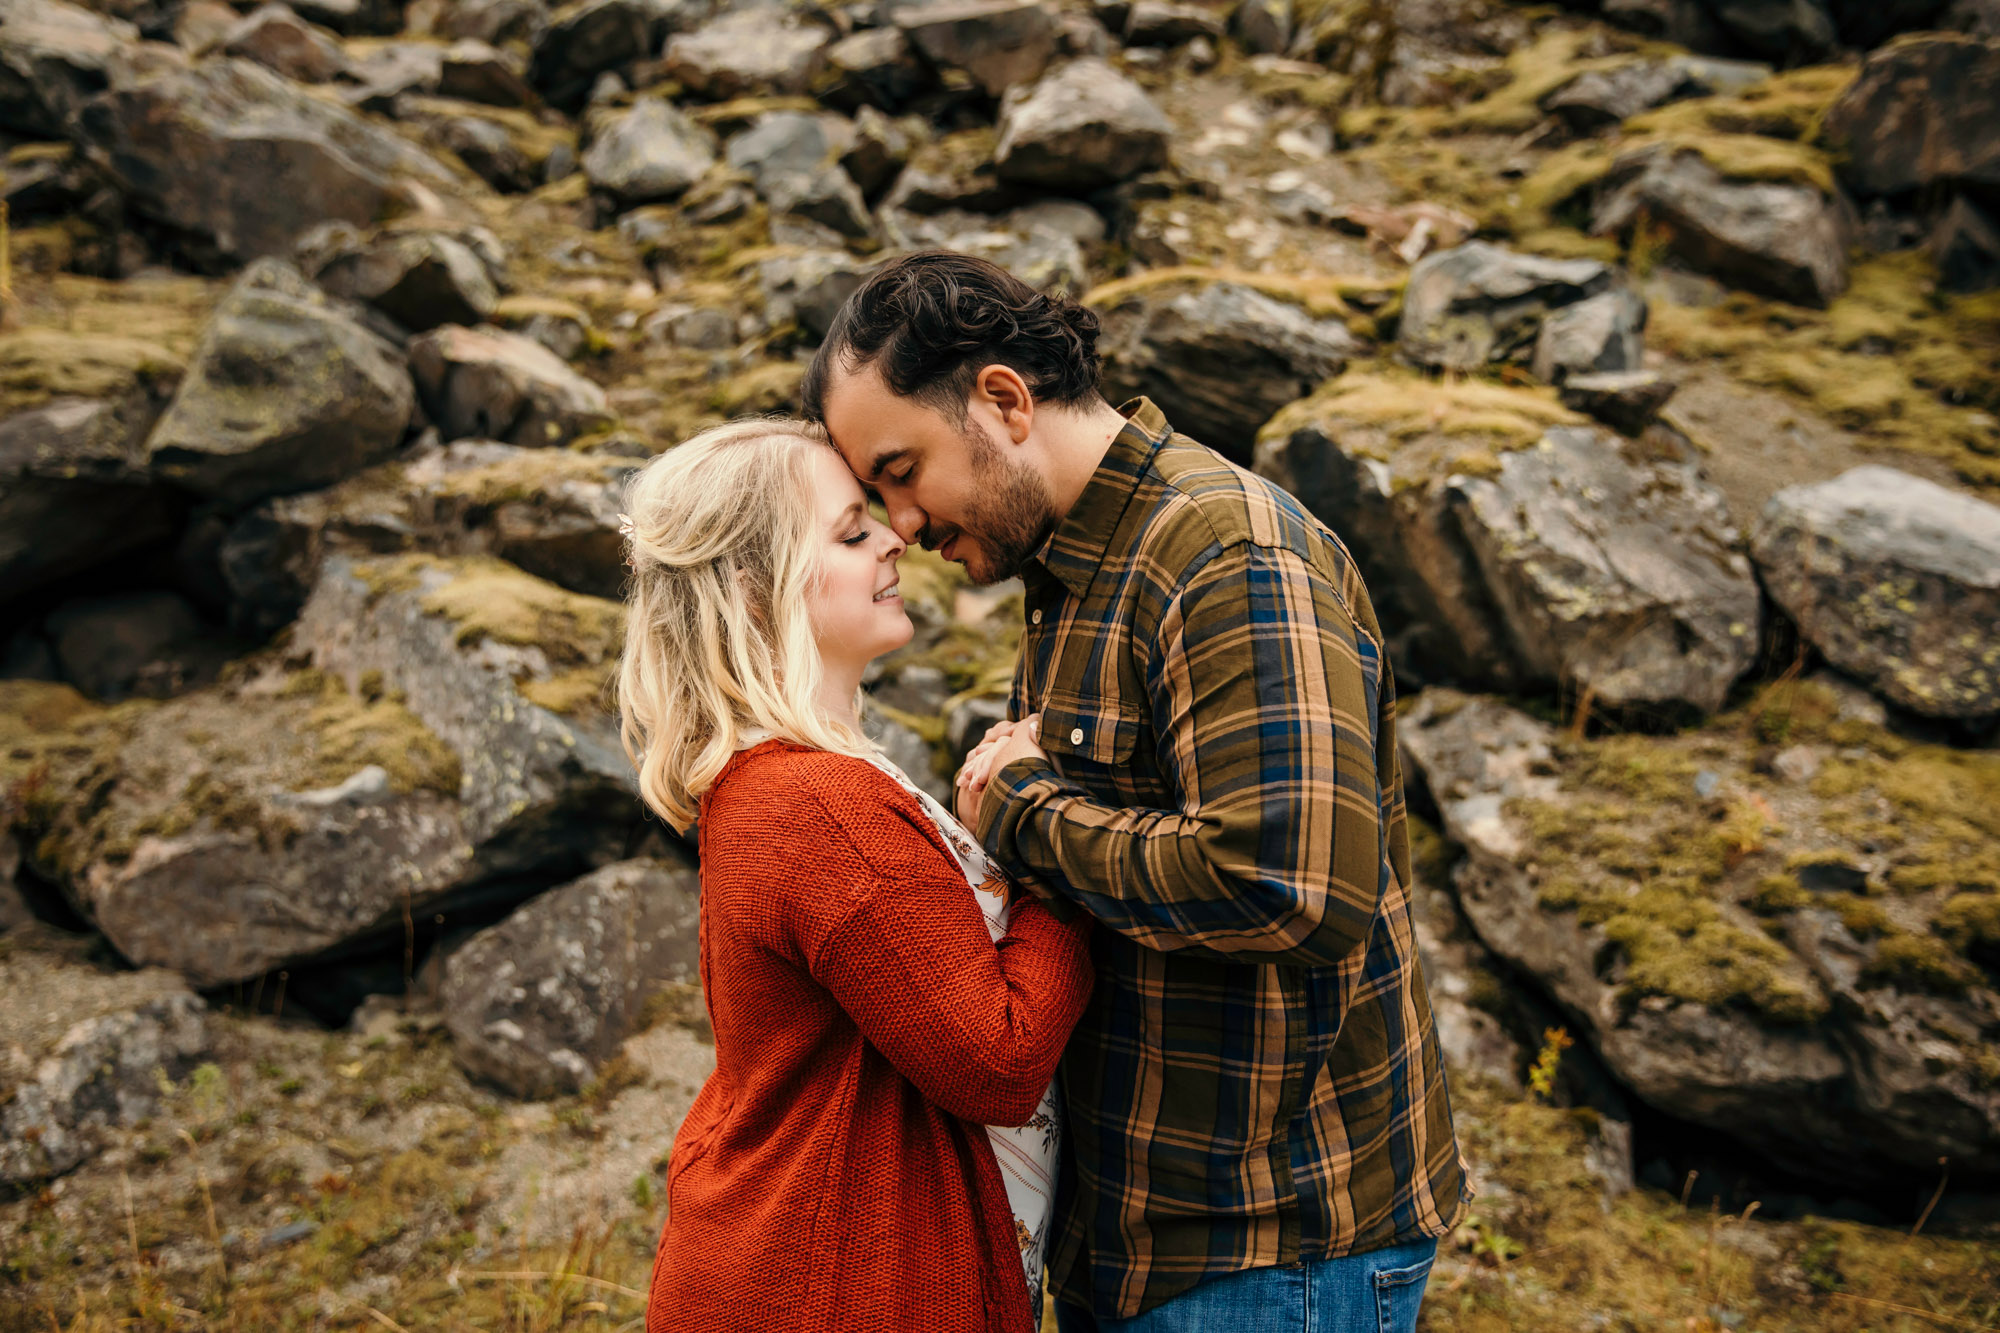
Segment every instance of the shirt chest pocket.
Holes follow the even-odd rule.
[[[1145,718],[1138,708],[1121,699],[1084,699],[1052,691],[1042,704],[1039,740],[1061,775],[1090,789],[1131,794],[1141,770],[1150,774],[1154,767],[1149,742],[1141,744],[1149,729]]]

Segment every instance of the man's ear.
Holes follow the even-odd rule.
[[[1034,398],[1019,373],[1007,365],[994,362],[981,369],[974,381],[971,406],[975,408],[983,406],[996,415],[1005,431],[1014,443],[1022,443],[1031,432],[1035,410]]]

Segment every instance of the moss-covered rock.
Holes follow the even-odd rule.
[[[491,556],[440,557],[414,554],[365,560],[329,555],[293,632],[293,643],[320,667],[357,686],[366,678],[402,695],[407,707],[450,746],[465,768],[459,803],[471,838],[502,860],[511,855],[546,864],[593,859],[606,844],[621,841],[637,816],[636,779],[617,740],[615,720],[601,706],[609,697],[581,673],[603,682],[613,668],[623,633],[622,605],[562,589]],[[561,704],[574,712],[558,713],[543,704]]]
[[[1353,549],[1386,624],[1399,627],[1397,668],[1419,678],[1482,681],[1500,688],[1573,687],[1609,707],[1714,710],[1752,658],[1759,615],[1756,590],[1719,497],[1690,464],[1653,457],[1646,447],[1584,424],[1550,392],[1477,381],[1434,381],[1386,370],[1341,375],[1310,398],[1282,410],[1261,432],[1255,468],[1297,496]]]
[[[401,443],[416,402],[402,351],[360,320],[353,309],[326,297],[295,269],[273,258],[251,264],[218,306],[175,396],[148,439],[148,466],[156,475],[199,494],[234,504],[327,485],[384,458]]]
[[[1852,470],[1831,481],[1782,489],[1768,501],[1755,535],[1755,550],[1765,586],[1809,641],[1835,665],[1901,706],[1929,716],[1983,722],[2000,716],[2000,640],[1986,628],[2000,623],[2000,508],[1891,468],[1869,466]]]
[[[1576,739],[1495,702],[1427,690],[1401,719],[1406,758],[1437,800],[1448,832],[1468,853],[1456,876],[1460,904],[1486,946],[1531,975],[1579,1022],[1613,1071],[1649,1104],[1733,1135],[1797,1169],[1878,1182],[1947,1154],[1973,1171],[1993,1171],[2000,1128],[2000,1093],[1984,1073],[1997,976],[1989,938],[2000,899],[2000,756],[1914,744],[1849,711],[1829,685],[1772,685],[1742,709],[1678,736]],[[1770,762],[1779,745],[1817,757],[1814,768]]]
[[[1996,458],[1993,412],[2000,407],[2000,379],[1991,370],[2000,360],[2000,293],[1956,296],[1938,290],[1936,266],[1919,250],[1862,259],[1853,268],[1848,290],[1822,312],[1737,292],[1711,306],[1657,305],[1648,334],[1656,347],[1682,358],[1714,364],[1751,383],[1784,391],[1873,444],[1940,459],[1965,481],[1986,492],[2000,491],[2000,458]]]
[[[419,551],[456,555],[491,554],[576,592],[603,598],[620,594],[627,572],[616,522],[622,488],[635,463],[623,457],[468,440],[416,450],[329,489],[271,500],[250,510],[233,524],[221,546],[221,562],[240,623],[275,628],[289,620],[304,601],[324,557],[331,552],[394,554]]]
[[[392,697],[361,699],[321,672],[288,673],[273,661],[242,663],[225,683],[158,704],[97,709],[58,686],[14,685],[9,689],[20,712],[6,739],[5,773],[14,796],[5,816],[20,834],[36,871],[57,884],[127,960],[172,967],[201,986],[244,979],[364,937],[399,919],[406,894],[423,903],[443,897],[466,878],[475,853],[457,810],[460,778],[458,757]]]

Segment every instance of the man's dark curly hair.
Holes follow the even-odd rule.
[[[876,365],[893,393],[915,399],[962,426],[974,379],[983,367],[999,362],[1019,373],[1038,404],[1068,406],[1085,402],[1099,391],[1098,320],[1093,311],[1066,297],[1044,295],[993,263],[961,253],[935,250],[900,256],[873,273],[841,307],[808,370],[800,390],[804,414],[812,422],[822,422],[832,375]]]

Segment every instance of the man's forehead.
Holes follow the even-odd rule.
[[[875,367],[866,366],[834,376],[825,398],[824,423],[827,435],[850,470],[865,484],[875,479],[892,458],[909,452],[910,442],[890,426],[900,423],[902,402],[889,388]]]

